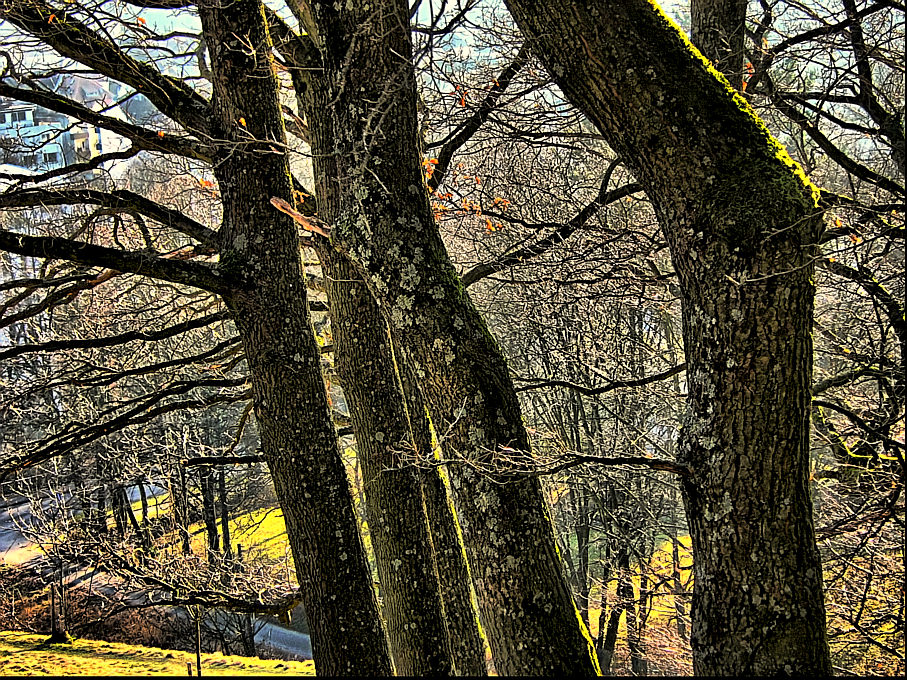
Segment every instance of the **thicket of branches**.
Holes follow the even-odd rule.
[[[275,504],[252,403],[251,372],[231,307],[206,280],[218,256],[214,232],[223,217],[211,143],[173,123],[183,113],[156,110],[142,125],[111,114],[152,86],[132,76],[110,108],[91,108],[49,90],[53,77],[97,68],[90,60],[47,56],[43,39],[5,24],[0,97],[36,103],[121,135],[127,148],[39,175],[0,174],[2,222],[0,270],[0,467],[6,503],[31,502],[26,534],[72,568],[99,567],[117,577],[123,592],[146,592],[144,603],[215,607],[240,613],[281,614],[300,602],[285,566],[248,553],[240,563],[228,521]],[[681,482],[688,471],[676,458],[687,393],[679,282],[656,212],[627,162],[565,97],[528,49],[503,6],[471,0],[414,7],[413,29],[424,184],[447,251],[507,360],[532,444],[532,453],[503,448],[480,462],[457,459],[454,434],[435,420],[435,454],[408,450],[391,466],[430,471],[474,464],[489,479],[515,470],[542,479],[568,581],[604,672],[690,673],[690,534],[681,504]],[[825,579],[829,642],[836,671],[903,674],[904,421],[907,330],[904,313],[904,7],[896,2],[811,3],[764,0],[749,4],[738,89],[818,188],[825,227],[816,259],[810,482]],[[93,2],[65,12],[199,99],[212,97],[211,57],[190,2]],[[334,349],[323,262],[307,247],[301,254],[330,406],[356,495],[368,486]],[[291,47],[282,32],[299,26],[293,11],[269,13],[292,171],[300,191],[316,191],[311,138]],[[16,254],[15,239],[51,237],[91,245],[67,258],[47,239],[44,258]],[[310,214],[315,197],[299,193],[299,209]],[[361,527],[369,523],[363,499],[357,507]],[[675,19],[689,30],[689,14],[681,7]],[[50,3],[4,3],[5,14],[26,5]]]

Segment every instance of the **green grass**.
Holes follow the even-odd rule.
[[[260,509],[229,520],[232,545],[241,544],[244,550],[251,550],[268,559],[281,560],[288,553],[289,547],[283,515],[280,507]],[[203,554],[206,542],[206,536],[203,522],[190,525],[189,530],[192,535],[191,543],[194,553]]]
[[[77,640],[70,644],[45,645],[46,636],[19,632],[0,632],[0,676],[33,675],[147,676],[156,675],[187,677],[187,663],[191,663],[195,674],[195,654],[183,651],[153,648],[92,640]],[[313,661],[271,661],[239,656],[224,656],[220,653],[202,654],[202,675],[315,675]]]

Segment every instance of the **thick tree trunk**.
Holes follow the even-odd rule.
[[[413,466],[410,434],[384,320],[359,274],[342,256],[324,248],[319,250],[331,311],[335,367],[341,380],[356,434],[357,452],[361,465],[370,533],[383,595],[383,611],[396,672],[404,676],[451,675],[453,670],[436,571],[434,567],[428,528],[417,472]]]
[[[320,369],[320,355],[311,326],[295,223],[276,212],[268,202],[273,195],[292,201],[290,176],[284,149],[285,137],[272,67],[270,38],[265,25],[263,5],[257,0],[236,0],[229,4],[200,2],[199,11],[210,51],[214,90],[212,125],[221,140],[215,170],[223,200],[221,271],[237,286],[227,299],[242,339],[251,377],[255,410],[264,453],[284,515],[306,614],[311,627],[316,668],[320,675],[354,674],[389,675],[392,669],[361,538],[357,529],[348,479],[340,456]]]
[[[403,397],[385,320],[361,276],[344,255],[333,250],[325,240],[316,243],[330,308],[334,364],[341,381],[356,435],[357,455],[361,468],[370,535],[382,592],[382,607],[396,673],[407,676],[450,675],[454,671],[438,580],[431,550],[428,525],[416,468],[408,458],[413,448]],[[297,92],[308,122],[316,180],[316,192],[321,219],[333,220],[338,208],[340,184],[333,155],[333,130],[330,115],[330,87],[313,73],[303,81],[297,76]]]
[[[738,89],[742,87],[745,50],[745,23],[748,0],[691,0],[691,40],[702,53],[711,60],[715,68],[726,76],[731,85]]]
[[[625,618],[628,648],[630,653],[631,673],[637,676],[647,675],[647,663],[644,653],[644,646],[640,621],[638,616],[630,566],[629,549],[624,548],[620,556],[618,566],[618,574],[617,595],[621,602],[621,607],[625,612]]]
[[[415,86],[411,55],[408,3],[398,0],[351,2],[338,11],[330,2],[312,2],[315,38],[321,44],[327,81],[331,83],[338,175],[345,181],[339,217],[335,222],[332,242],[355,259],[390,323],[398,346],[420,382],[437,431],[444,434],[443,449],[455,458],[485,464],[505,446],[523,452],[530,450],[518,403],[501,352],[458,280],[436,228],[422,180],[416,128]],[[472,466],[455,464],[450,473],[458,513],[475,583],[483,622],[498,671],[503,674],[594,674],[597,668],[589,636],[577,613],[563,574],[539,481],[514,474],[490,476]]]
[[[429,522],[431,544],[440,585],[451,652],[457,674],[472,677],[487,675],[485,644],[471,593],[472,579],[461,539],[457,518],[439,469],[433,466],[420,470],[420,479],[426,514]],[[408,366],[404,364],[399,368],[416,455],[422,461],[434,463],[430,425],[423,398]]]
[[[514,16],[568,99],[587,115],[634,170],[654,203],[681,282],[689,398],[678,458],[690,468],[683,489],[695,555],[692,641],[696,674],[830,674],[821,575],[807,488],[814,246],[821,228],[812,187],[743,101],[709,72],[699,56],[652,4],[641,0],[587,4],[557,0],[508,0]]]

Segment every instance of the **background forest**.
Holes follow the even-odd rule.
[[[196,632],[204,651],[263,654],[261,630],[288,627],[313,637],[316,667],[326,674],[354,672],[358,652],[388,672],[478,674],[559,668],[516,651],[523,614],[516,587],[494,601],[496,564],[548,593],[566,582],[603,674],[693,674],[697,640],[707,639],[691,618],[693,587],[688,454],[679,449],[691,392],[682,304],[690,294],[659,202],[637,158],[560,83],[571,75],[537,56],[521,33],[546,3],[502,3],[488,0],[425,0],[412,5],[404,39],[388,28],[389,53],[413,52],[412,151],[389,131],[409,114],[394,101],[395,71],[356,52],[361,1],[334,15],[317,1],[203,3],[178,0],[1,1],[0,90],[0,629],[67,628],[73,635],[192,649]],[[823,580],[830,664],[836,674],[904,674],[904,521],[905,315],[904,171],[905,6],[896,1],[695,0],[662,7],[748,104],[817,188],[821,228],[808,258],[815,286],[807,481]],[[538,540],[552,574],[509,564],[510,554],[537,549],[527,538],[506,545],[511,505],[532,512],[537,487],[540,517],[548,507],[557,551]],[[443,291],[434,298],[438,319],[419,311],[418,285],[446,286],[444,266],[420,268],[445,250],[478,314],[462,316]],[[306,597],[351,584],[361,544],[367,579],[344,595],[348,640],[328,636],[332,607]],[[501,396],[498,425],[478,414],[485,384],[510,380],[519,404]],[[672,61],[654,65],[670,92],[698,93]],[[404,204],[418,194],[435,220],[413,228]],[[421,169],[421,188],[392,174],[410,154]],[[448,342],[446,319],[467,325],[476,341]],[[494,431],[505,420],[524,423],[527,443]],[[562,628],[564,654],[582,656],[583,638]],[[737,288],[759,278],[759,268],[722,276]],[[348,191],[330,177],[355,177],[361,155],[364,180]],[[789,343],[785,329],[756,325],[753,332]],[[268,77],[278,86],[274,116],[264,103]],[[269,76],[244,76],[237,53]],[[286,276],[300,260],[306,291]],[[344,29],[354,36],[341,50],[330,43]],[[747,534],[728,514],[725,534]],[[696,655],[695,672],[719,667]],[[389,206],[373,198],[386,183]],[[347,236],[368,221],[368,237]],[[437,227],[443,248],[424,235]],[[381,279],[399,256],[400,272]]]

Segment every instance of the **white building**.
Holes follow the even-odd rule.
[[[120,151],[128,148],[128,141],[104,128],[94,126],[34,104],[0,97],[0,163],[8,163],[40,171],[51,170],[87,160],[102,154]],[[112,118],[127,120],[127,116],[117,101],[123,87],[114,81],[69,75],[58,75],[41,81],[47,89]]]

